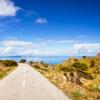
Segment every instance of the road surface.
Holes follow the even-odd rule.
[[[26,64],[19,64],[18,68],[14,71],[1,81],[0,82],[0,100],[68,100],[70,99],[66,96],[56,87],[44,77],[37,71],[28,65]]]

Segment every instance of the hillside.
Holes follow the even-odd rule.
[[[98,56],[93,57],[89,57],[83,56],[82,58],[78,58],[72,57],[60,64],[52,65],[46,64],[42,62],[40,63],[32,63],[31,61],[31,65],[39,71],[46,77],[54,84],[59,88],[67,95],[73,99],[71,100],[100,100],[100,56],[96,55]]]

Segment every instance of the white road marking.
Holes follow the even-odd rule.
[[[22,83],[23,89],[25,87],[26,83],[25,79],[24,81],[23,79],[23,85]]]

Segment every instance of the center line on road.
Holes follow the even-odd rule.
[[[22,86],[24,89],[26,82],[24,79],[23,82]]]

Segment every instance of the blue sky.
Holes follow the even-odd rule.
[[[1,0],[0,3],[0,55],[67,55],[93,55],[99,52],[100,52],[100,1],[98,0]]]

